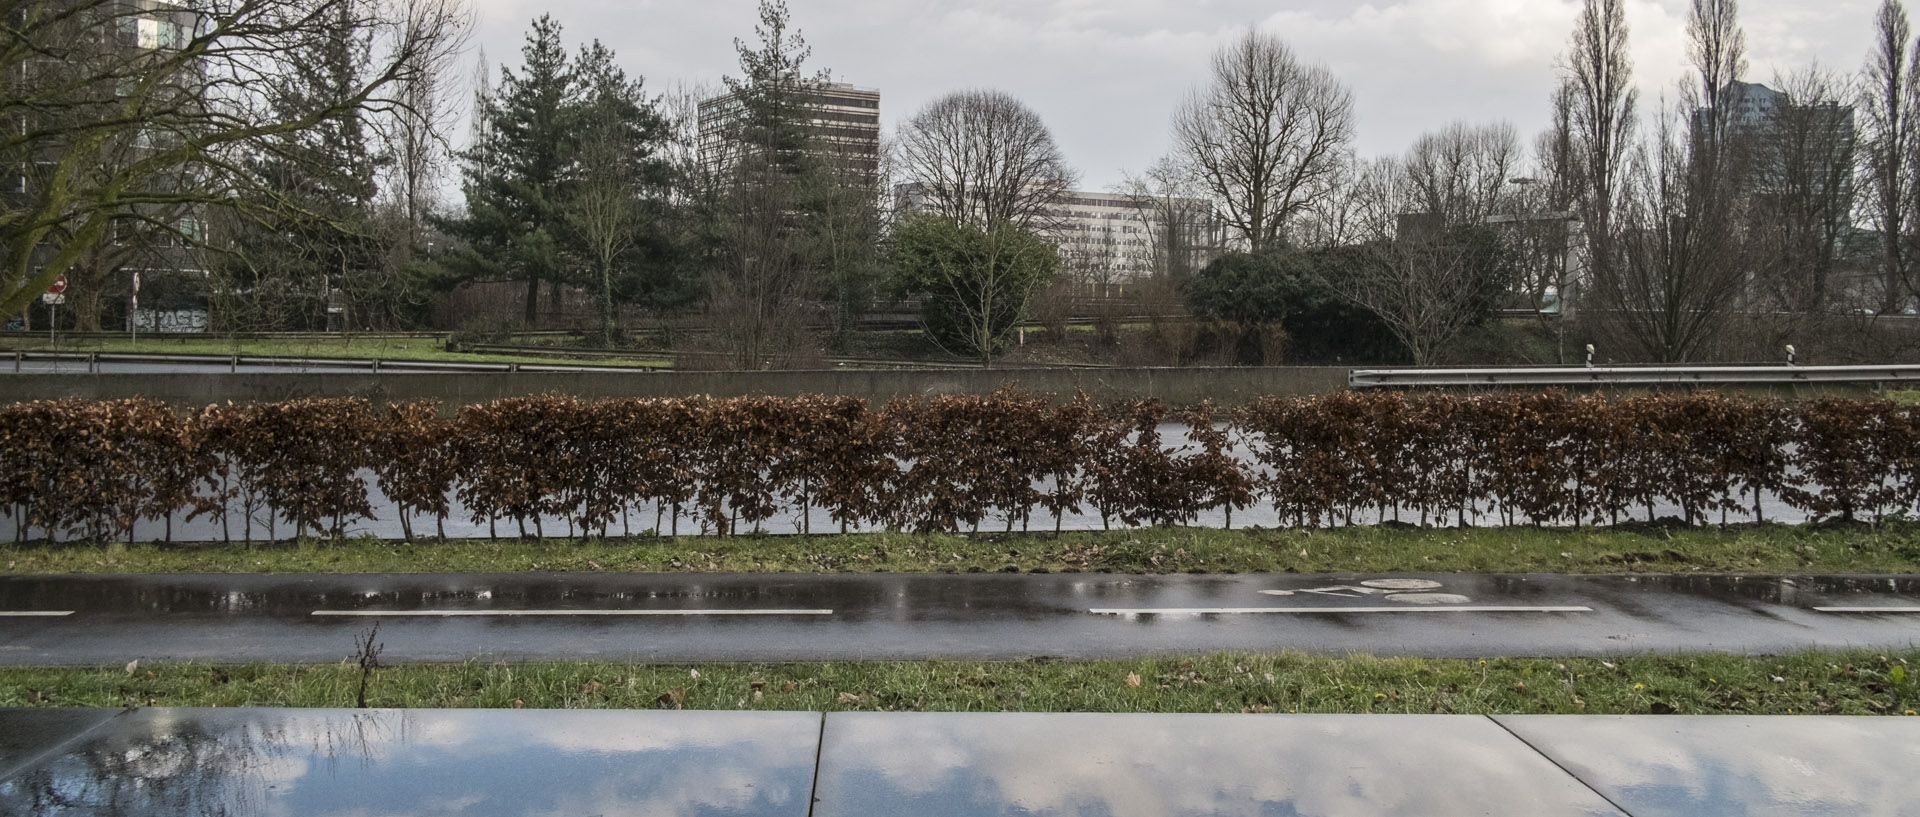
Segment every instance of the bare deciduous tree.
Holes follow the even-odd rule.
[[[1759,126],[1740,113],[1753,88],[1737,81],[1745,65],[1734,0],[1694,0],[1689,19],[1689,55],[1695,67],[1694,83],[1682,82],[1679,103],[1662,111],[1658,131],[1636,156],[1620,217],[1607,241],[1619,251],[1602,264],[1594,264],[1591,291],[1603,307],[1605,322],[1649,360],[1668,364],[1700,358],[1725,327],[1745,285],[1749,259],[1744,216],[1752,173],[1751,150]]]
[[[1690,120],[1692,139],[1689,163],[1694,173],[1702,177],[1697,187],[1700,195],[1722,196],[1727,194],[1728,175],[1740,169],[1727,167],[1735,148],[1736,134],[1732,133],[1738,114],[1737,96],[1743,92],[1737,84],[1746,70],[1744,32],[1738,27],[1737,0],[1692,0],[1688,20],[1688,55],[1697,75],[1698,84],[1693,94],[1683,94],[1682,103],[1693,103],[1697,111]]]
[[[1190,171],[1171,157],[1163,157],[1139,177],[1127,175],[1120,190],[1132,198],[1136,206],[1130,219],[1146,242],[1137,256],[1144,261],[1151,275],[1176,288],[1192,277],[1219,249],[1210,207],[1205,206],[1205,194]]]
[[[925,210],[980,230],[1005,221],[1022,230],[1042,230],[1052,226],[1046,211],[1071,187],[1074,178],[1045,124],[1036,113],[1008,94],[993,89],[953,92],[926,105],[902,126],[895,145],[902,179],[917,186]]]
[[[579,235],[590,269],[589,289],[594,293],[600,342],[612,343],[614,335],[614,300],[616,269],[619,259],[633,250],[640,240],[644,206],[641,190],[643,169],[636,165],[629,145],[619,132],[619,123],[599,121],[585,123],[577,147],[579,161],[592,172],[583,173],[564,214],[570,228]]]
[[[1813,66],[1775,80],[1786,99],[1767,113],[1751,152],[1753,177],[1748,218],[1756,286],[1760,288],[1756,305],[1802,316],[1818,315],[1835,304],[1834,275],[1842,254],[1845,238],[1852,228],[1856,150],[1852,111],[1841,101],[1854,96],[1843,79]]]
[[[1615,234],[1614,215],[1618,206],[1626,156],[1634,136],[1638,93],[1632,83],[1632,63],[1628,48],[1624,0],[1583,0],[1563,70],[1571,95],[1568,113],[1570,128],[1575,210],[1584,224],[1589,272],[1598,277],[1609,273],[1613,264],[1611,248]]]
[[[1450,227],[1480,224],[1499,210],[1503,194],[1519,159],[1519,141],[1513,126],[1507,122],[1479,126],[1459,121],[1438,132],[1421,135],[1405,159],[1405,171],[1415,197],[1416,211],[1431,214]]]
[[[1568,321],[1572,318],[1573,267],[1569,256],[1573,237],[1572,188],[1572,134],[1569,113],[1572,89],[1563,82],[1555,91],[1551,124],[1535,140],[1532,160],[1523,177],[1516,178],[1500,214],[1494,216],[1511,256],[1517,286],[1526,294],[1543,330],[1555,338],[1557,362],[1566,363],[1565,342]]]
[[[1698,178],[1690,161],[1690,123],[1696,111],[1689,105],[1675,105],[1664,110],[1650,142],[1636,152],[1624,184],[1615,240],[1617,254],[1607,274],[1594,276],[1591,289],[1601,319],[1624,343],[1650,361],[1668,363],[1697,359],[1724,326],[1738,296],[1745,267],[1731,220],[1721,211],[1689,209],[1698,201]]]
[[[1275,35],[1251,31],[1213,55],[1210,86],[1193,93],[1174,117],[1172,128],[1175,145],[1215,200],[1227,224],[1252,252],[1285,243],[1288,220],[1334,191],[1354,134],[1352,93],[1325,66],[1305,64]]]
[[[406,235],[405,248],[422,243],[428,215],[436,209],[443,176],[450,170],[453,152],[446,134],[458,117],[452,101],[461,89],[454,77],[456,50],[441,49],[420,51],[413,57],[417,65],[397,83],[396,97],[399,102],[383,121],[376,123],[384,143],[383,153],[388,157],[386,196],[404,223]]]
[[[1360,174],[1353,194],[1355,222],[1364,237],[1357,263],[1331,282],[1343,296],[1376,314],[1408,348],[1416,365],[1433,364],[1440,349],[1490,310],[1507,283],[1509,263],[1497,235],[1484,222],[1499,206],[1500,192],[1518,151],[1511,125],[1472,126],[1461,124],[1421,138],[1406,156],[1373,161]]]
[[[1884,0],[1876,16],[1874,49],[1864,70],[1858,108],[1862,121],[1860,146],[1866,214],[1881,240],[1882,311],[1893,310],[1916,293],[1912,273],[1912,239],[1916,232],[1916,194],[1920,194],[1920,185],[1916,185],[1915,151],[1920,148],[1920,51],[1915,50],[1907,13],[1899,0]]]
[[[469,19],[456,0],[402,0],[377,4],[332,0],[215,0],[153,11],[114,0],[81,1],[16,5],[7,11],[9,36],[0,41],[0,69],[6,73],[0,108],[6,136],[0,136],[0,163],[19,170],[23,190],[0,215],[0,314],[13,314],[111,234],[114,223],[145,207],[229,206],[246,199],[231,188],[239,156],[266,139],[312,129],[352,111],[386,110],[405,105],[399,90],[426,63],[423,54],[460,47]],[[308,67],[296,63],[301,44],[318,25],[338,26],[343,22],[375,45],[369,67],[348,94],[293,117],[281,116],[272,103],[275,91]],[[106,152],[130,142],[142,147],[142,156],[103,173],[84,173]],[[172,183],[184,175],[197,181],[190,186]]]

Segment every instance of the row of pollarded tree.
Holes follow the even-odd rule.
[[[1063,403],[1006,389],[992,395],[896,400],[875,411],[855,398],[617,399],[519,398],[471,406],[443,419],[432,402],[391,405],[377,416],[363,399],[325,399],[206,407],[184,417],[151,400],[29,402],[0,408],[0,505],[26,534],[130,538],[135,522],[213,514],[228,538],[253,539],[255,516],[339,535],[349,520],[372,517],[368,491],[375,486],[395,504],[408,537],[418,516],[444,523],[456,499],[476,521],[544,536],[544,520],[563,519],[572,533],[631,532],[635,515],[653,510],[652,530],[677,533],[683,515],[723,535],[797,512],[804,532],[814,508],[840,525],[954,532],[998,517],[1006,530],[1089,508],[1109,524],[1186,524],[1203,512],[1268,504],[1282,521],[1313,527],[1371,518],[1440,523],[1615,523],[1669,504],[1692,525],[1761,513],[1769,497],[1814,517],[1882,518],[1920,503],[1920,410],[1885,401],[1833,399],[1791,403],[1705,393],[1611,399],[1554,393],[1480,397],[1370,393],[1262,399],[1227,415],[1207,404],[1175,413],[1155,400],[1095,405],[1083,395]]]

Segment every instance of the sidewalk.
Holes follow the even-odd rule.
[[[1634,815],[1895,815],[1920,803],[1920,718],[1041,714],[958,714],[557,710],[0,709],[0,813],[26,815],[335,815],[912,815],[920,817],[1022,814],[1170,817],[1177,815]]]

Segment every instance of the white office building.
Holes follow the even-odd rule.
[[[1033,232],[1058,246],[1062,273],[1096,291],[1127,285],[1166,271],[1188,276],[1222,252],[1222,232],[1207,201],[1199,199],[1068,190],[1056,198],[1041,212]],[[895,186],[897,214],[902,218],[929,210],[926,194],[914,183]]]

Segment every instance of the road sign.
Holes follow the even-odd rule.
[[[46,294],[55,296],[62,295],[67,287],[67,280],[65,275],[62,275],[49,287]]]
[[[64,294],[52,292],[49,292],[42,295],[43,302],[50,305],[56,305],[64,303],[65,298]]]

